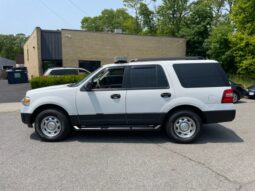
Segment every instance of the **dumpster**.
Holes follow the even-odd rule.
[[[14,69],[10,70],[7,70],[7,79],[9,84],[15,84],[24,83],[28,83],[28,78],[27,71],[23,69]]]

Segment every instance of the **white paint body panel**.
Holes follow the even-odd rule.
[[[208,60],[186,60],[184,61],[168,61],[140,62],[124,64],[122,66],[134,65],[157,64],[162,66],[166,74],[167,80],[168,78],[170,89],[136,90],[131,90],[101,91],[94,91],[86,92],[80,90],[96,73],[107,67],[120,66],[115,64],[106,65],[99,69],[86,80],[77,87],[68,87],[67,85],[55,86],[28,91],[26,96],[31,98],[31,102],[30,106],[22,106],[21,111],[23,113],[33,113],[34,110],[40,106],[47,104],[54,104],[59,106],[66,110],[69,115],[82,115],[105,114],[139,113],[166,113],[170,110],[178,106],[187,105],[198,107],[202,111],[233,110],[235,109],[233,104],[222,104],[221,101],[224,90],[232,88],[230,87],[204,88],[183,88],[180,83],[178,78],[173,68],[173,64],[184,63],[199,63],[203,64],[210,63],[216,63],[216,61]],[[162,93],[171,93],[171,98],[163,98],[159,95]],[[109,98],[113,94],[120,94],[121,98],[116,100]]]
[[[78,114],[81,115],[85,115],[106,114],[125,114],[125,107],[126,93],[125,89],[120,91],[88,91],[90,92],[82,91],[78,91],[77,93],[77,97],[76,101]],[[120,99],[112,99],[110,96],[114,94],[120,94]]]

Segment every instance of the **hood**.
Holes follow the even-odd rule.
[[[51,91],[55,91],[61,89],[69,87],[67,85],[69,84],[65,84],[63,85],[58,85],[46,87],[34,89],[32,90],[30,90],[26,93],[29,94],[39,93],[43,92],[43,93]]]

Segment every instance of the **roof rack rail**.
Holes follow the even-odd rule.
[[[153,61],[166,61],[170,60],[168,61],[173,60],[199,60],[204,59],[203,57],[199,56],[195,57],[168,57],[152,58],[145,58],[133,59],[129,61],[132,62],[137,62],[142,61],[140,62]]]

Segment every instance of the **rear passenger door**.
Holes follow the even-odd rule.
[[[158,65],[136,65],[138,66],[133,65],[128,67],[127,93],[126,98],[126,109],[127,123],[131,125],[157,125],[161,124],[162,119],[164,115],[162,109],[165,104],[170,101],[173,93],[174,92],[170,89],[168,81],[162,66]]]

